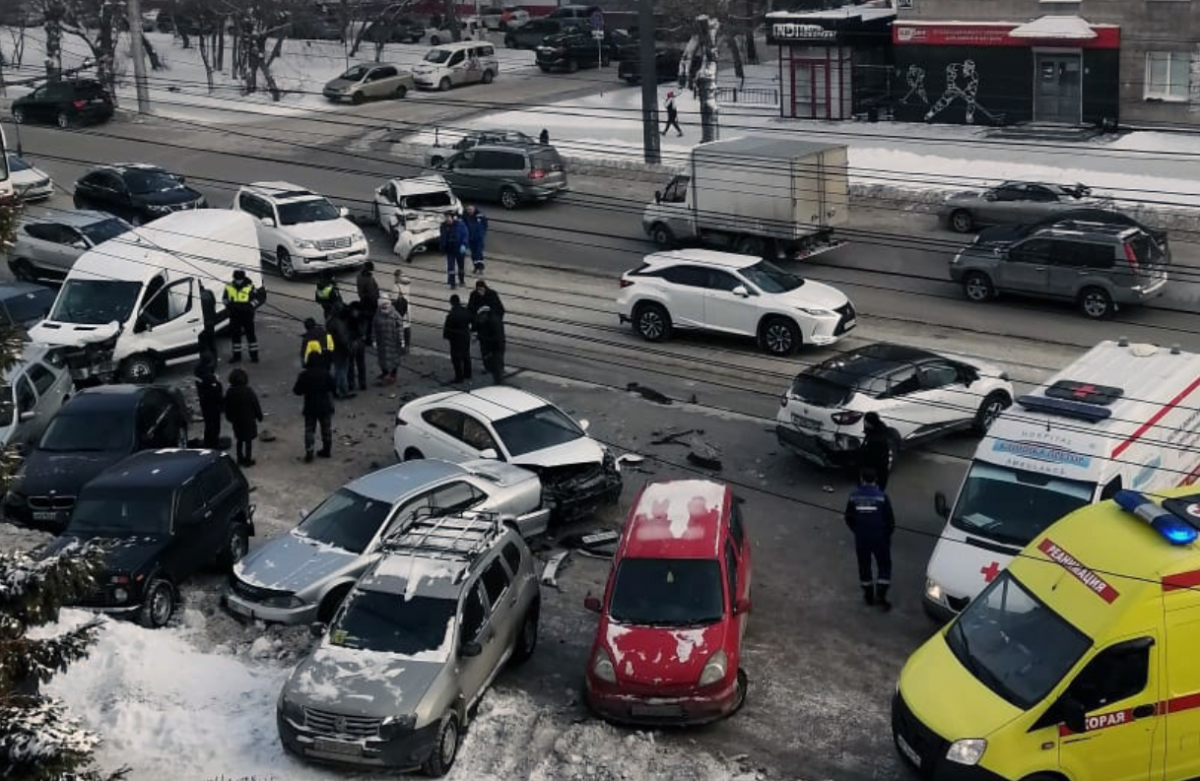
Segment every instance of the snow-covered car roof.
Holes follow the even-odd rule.
[[[415,177],[392,179],[396,189],[397,196],[401,196],[432,192],[449,191],[453,189],[441,174],[427,174]]]

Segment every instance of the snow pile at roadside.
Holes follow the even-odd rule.
[[[206,779],[254,777],[314,781],[331,778],[331,770],[302,763],[282,751],[275,727],[275,703],[290,667],[276,658],[287,651],[278,640],[263,638],[240,644],[238,653],[223,645],[213,646],[203,631],[203,620],[190,610],[182,626],[152,632],[128,622],[107,621],[90,658],[77,664],[47,686],[47,693],[62,698],[76,716],[105,739],[96,757],[102,767],[112,769],[126,764],[132,767],[131,781],[202,781]],[[562,707],[547,706],[522,693],[503,689],[488,693],[449,778],[453,781],[496,781],[514,779],[537,781],[611,781],[653,778],[662,781],[750,781],[756,774],[743,773],[692,747],[659,744],[651,734],[621,731],[593,720],[578,720],[577,706],[564,701]],[[85,612],[65,610],[61,624],[74,625],[91,617]],[[341,778],[379,778],[369,773],[338,773]]]

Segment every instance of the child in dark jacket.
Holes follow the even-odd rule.
[[[245,468],[256,464],[252,457],[252,444],[258,434],[258,424],[265,419],[256,392],[250,387],[248,376],[244,369],[236,368],[229,375],[229,386],[225,398],[225,417],[231,423],[236,444],[237,463]]]
[[[198,400],[204,423],[204,431],[202,446],[207,449],[217,449],[220,445],[221,418],[224,401],[224,387],[215,374],[215,356],[209,352],[202,352],[199,363],[195,371],[195,382]]]

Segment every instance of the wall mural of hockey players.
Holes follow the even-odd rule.
[[[976,112],[984,116],[993,123],[1002,123],[1002,117],[994,114],[976,102],[980,83],[979,73],[974,59],[967,59],[960,63],[951,63],[945,67],[945,88],[943,94],[930,108],[924,116],[925,121],[930,121],[954,103],[960,100],[965,104],[965,123],[974,125]]]

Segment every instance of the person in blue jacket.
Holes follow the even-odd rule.
[[[485,269],[484,252],[486,234],[488,229],[488,218],[473,205],[467,205],[463,220],[468,231],[470,252],[475,274],[479,276],[483,274]]]
[[[446,256],[448,283],[452,291],[460,284],[465,285],[465,257],[468,249],[469,237],[467,225],[452,212],[447,212],[440,228],[440,247]]]
[[[850,495],[845,511],[845,522],[854,535],[859,574],[864,600],[868,605],[879,604],[884,611],[890,610],[891,605],[887,598],[892,574],[891,541],[896,525],[892,506],[887,496],[877,483],[877,477],[873,470],[866,469],[862,473],[859,487]],[[873,562],[877,571],[877,578],[873,572]]]

